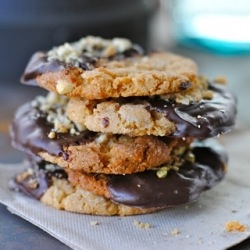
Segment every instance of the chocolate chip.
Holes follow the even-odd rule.
[[[182,82],[179,87],[180,90],[185,90],[189,88],[189,86],[190,88],[192,84],[190,83],[192,82],[187,81],[186,82]]]
[[[102,123],[104,127],[105,128],[109,126],[109,118],[108,117],[104,117],[102,120]]]

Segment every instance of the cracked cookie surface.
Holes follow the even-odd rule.
[[[190,59],[172,53],[164,52],[157,52],[143,55],[138,48],[126,40],[126,46],[122,45],[116,46],[113,40],[98,39],[94,37],[94,42],[89,46],[86,45],[87,38],[71,44],[62,45],[48,52],[39,52],[34,55],[28,65],[22,78],[22,83],[33,84],[37,84],[49,90],[72,97],[79,97],[89,99],[101,99],[113,97],[160,95],[176,92],[181,92],[192,87],[198,75],[198,70],[196,64]],[[120,44],[124,43],[124,39],[120,39]],[[85,40],[83,48],[81,45],[83,40]],[[105,45],[100,45],[103,41]]]

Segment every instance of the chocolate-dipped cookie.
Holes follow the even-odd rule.
[[[152,53],[143,55],[141,49],[137,46],[133,45],[129,40],[120,38],[115,38],[111,40],[104,39],[97,37],[86,37],[74,43],[69,43],[56,47],[49,51],[35,53],[29,63],[22,77],[22,82],[28,84],[35,84],[52,91],[72,97],[79,97],[89,99],[102,99],[112,97],[118,97],[158,95],[184,91],[192,87],[198,75],[196,64],[190,59],[172,53],[162,52]]]
[[[172,168],[161,167],[157,169],[145,171],[141,173],[122,175],[118,175],[110,174],[106,175],[100,174],[87,174],[81,171],[77,171],[71,170],[67,171],[68,175],[60,168],[44,161],[37,163],[33,163],[33,167],[28,169],[21,173],[16,175],[10,182],[10,188],[21,191],[51,206],[61,209],[82,213],[113,215],[117,214],[122,215],[128,215],[151,212],[168,207],[188,204],[194,201],[205,191],[212,188],[222,180],[226,173],[227,159],[227,153],[214,141],[203,141],[193,145],[191,151],[194,155],[193,161],[187,159],[177,168]],[[166,171],[163,176],[164,168]]]
[[[24,84],[40,86],[50,91],[47,97],[40,96],[18,108],[11,127],[11,138],[13,146],[25,152],[30,158],[30,168],[15,176],[10,183],[11,188],[25,193],[54,208],[80,213],[104,215],[129,215],[153,212],[167,207],[188,204],[198,199],[201,193],[212,188],[222,180],[226,173],[227,153],[215,143],[211,144],[207,138],[218,136],[231,130],[235,124],[236,112],[236,99],[226,86],[210,82],[199,74],[196,63],[190,59],[167,52],[144,53],[142,49],[128,40],[122,38],[106,39],[90,36],[73,43],[65,43],[46,52],[38,52],[34,54],[21,79]]]

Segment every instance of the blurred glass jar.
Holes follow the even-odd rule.
[[[221,53],[250,53],[250,34],[249,30],[250,22],[250,4],[249,0],[205,0],[201,1],[197,0],[171,0],[171,9],[174,22],[174,35],[177,39],[177,40],[186,45],[193,47],[200,47],[212,50]]]
[[[127,37],[146,48],[149,34],[148,26],[156,5],[154,0],[128,0],[124,1],[110,0],[19,0],[0,0],[0,50],[1,54],[0,61],[0,81],[4,80],[9,82],[18,80],[31,54],[37,50],[45,50],[62,43],[66,41],[73,41],[87,35],[95,35],[102,36],[106,38],[118,37]]]

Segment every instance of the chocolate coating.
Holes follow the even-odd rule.
[[[38,162],[31,162],[32,169],[31,167],[30,169],[31,171],[26,170],[23,172],[10,179],[8,185],[11,190],[19,191],[22,192],[27,195],[33,197],[37,199],[40,199],[41,197],[51,185],[52,181],[52,177],[55,177],[60,179],[64,178],[65,180],[67,177],[67,175],[65,171],[61,168],[55,166],[51,169],[46,169],[46,163],[45,161],[42,161]],[[24,178],[19,179],[23,174]]]
[[[145,172],[128,175],[109,175],[108,188],[112,201],[130,206],[133,206],[145,208],[157,208],[187,204],[196,200],[202,192],[212,188],[222,180],[225,174],[225,167],[227,163],[227,156],[226,152],[215,144],[213,144],[202,142],[201,145],[194,146],[193,151],[196,158],[196,163],[184,163],[178,172],[170,170],[166,178],[158,178],[154,171],[145,171]]]
[[[96,135],[96,132],[86,131],[82,132],[78,135],[72,135],[69,133],[57,133],[57,137],[53,139],[49,139],[48,135],[53,127],[53,125],[46,120],[46,115],[37,109],[32,107],[28,102],[21,107],[17,111],[11,127],[11,131],[12,145],[20,150],[24,151],[28,154],[36,154],[41,151],[45,151],[57,156],[63,156],[66,160],[68,157],[67,153],[63,149],[64,146],[73,145],[78,145],[87,143],[94,140]]]
[[[151,103],[146,109],[150,111],[156,110],[159,112],[163,113],[166,117],[168,119],[176,124],[176,129],[174,133],[169,136],[176,137],[183,137],[206,138],[216,136],[229,131],[235,124],[236,112],[236,99],[234,95],[224,86],[217,84],[210,84],[208,89],[213,91],[213,98],[210,100],[206,100],[204,99],[199,102],[186,105],[175,103],[167,102],[159,98],[151,99],[146,99]]]
[[[48,72],[52,72],[59,71],[70,68],[74,67],[78,67],[84,70],[90,70],[95,68],[98,64],[98,61],[103,58],[99,56],[94,56],[92,57],[85,55],[84,50],[82,54],[79,58],[83,61],[80,63],[72,60],[72,63],[67,63],[57,60],[53,60],[47,61],[47,52],[38,52],[34,53],[29,62],[20,80],[22,83],[30,85],[37,85],[36,77]],[[109,57],[103,59],[110,60],[121,60],[125,58],[138,56],[144,53],[141,47],[135,44],[133,47],[121,53],[121,52]]]
[[[202,141],[200,144],[193,147],[193,152],[196,158],[196,163],[184,163],[178,172],[170,170],[166,178],[158,178],[155,172],[151,170],[140,173],[124,175],[106,175],[108,180],[107,185],[110,195],[110,199],[114,202],[136,207],[147,208],[161,208],[171,206],[183,205],[194,201],[199,197],[202,192],[212,188],[222,180],[225,174],[225,167],[227,163],[227,155],[223,149],[216,144]],[[33,163],[34,174],[23,180],[19,181],[17,177],[13,178],[10,183],[10,188],[16,190],[21,191],[39,200],[51,184],[51,177],[63,178],[67,177],[63,169],[57,168],[48,171],[45,167],[46,162]],[[36,188],[30,187],[29,180],[35,180],[38,184]]]
[[[32,57],[29,62],[26,68],[24,73],[21,77],[20,81],[23,83],[31,85],[37,85],[36,78],[38,76],[44,73],[45,72],[52,72],[59,71],[65,69],[65,64],[57,60],[51,61],[47,61],[47,57],[45,53],[43,52],[36,52]]]

